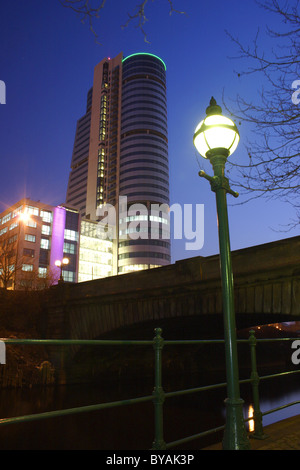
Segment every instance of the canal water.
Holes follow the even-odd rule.
[[[131,405],[93,412],[15,424],[0,425],[0,450],[146,450],[151,448],[154,437],[154,407],[151,401],[146,403]],[[153,382],[148,379],[139,382],[121,379],[115,382],[61,386],[35,387],[31,389],[5,389],[0,392],[0,418],[26,415],[61,409],[71,408],[149,395],[153,392]],[[164,438],[167,443],[225,424],[224,400],[226,396],[226,387],[214,391],[193,393],[180,397],[167,398],[164,405]],[[296,401],[300,399],[300,374],[290,376],[261,380],[260,385],[261,408],[262,412]],[[163,387],[166,392],[199,386],[199,374],[184,379],[178,374],[163,382]],[[196,450],[221,440],[222,432],[209,437],[195,440],[187,444],[176,447],[173,450]],[[300,413],[300,405],[264,416],[264,426]],[[241,396],[245,402],[244,414],[247,418],[252,405],[251,388],[249,384],[241,385]],[[200,382],[221,384],[224,380],[223,371],[209,372]],[[264,376],[274,372],[274,365],[268,360],[260,374]],[[211,363],[218,363],[212,352]]]

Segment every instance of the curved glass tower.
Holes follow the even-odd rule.
[[[159,57],[149,54],[142,53],[131,55],[123,60],[122,80],[121,137],[119,183],[119,196],[127,196],[127,218],[121,218],[119,230],[121,236],[128,234],[128,240],[119,240],[118,249],[118,258],[119,272],[124,272],[168,264],[170,260],[170,251],[167,221],[168,216],[169,194],[168,141],[167,117],[166,82],[166,68],[164,63]],[[135,228],[140,231],[140,237],[136,238]]]
[[[168,213],[169,205],[168,133],[167,126],[166,67],[162,59],[152,54],[144,53],[133,54],[125,58],[121,53],[114,58],[105,58],[95,67],[93,87],[88,94],[87,114],[78,121],[73,154],[72,166],[67,194],[67,203],[76,205],[79,200],[81,217],[97,221],[97,208],[109,204],[115,207],[117,215],[114,245],[114,274],[123,273],[170,264],[170,245]]]

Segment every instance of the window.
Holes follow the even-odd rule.
[[[42,278],[46,278],[47,274],[47,268],[45,267],[39,267],[38,270],[38,277]]]
[[[78,241],[78,233],[77,231],[65,229],[64,234],[64,238],[67,240]]]
[[[35,220],[29,219],[26,224],[28,227],[35,228],[37,227],[37,223],[34,221]]]
[[[52,221],[52,212],[48,211],[41,210],[40,213],[41,219],[42,217],[43,222],[51,223]]]
[[[64,253],[73,254],[75,254],[76,250],[76,246],[74,244],[66,242],[64,242],[64,247],[63,249]]]
[[[67,282],[75,282],[75,272],[63,270],[62,271],[63,280]]]
[[[23,207],[22,205],[20,206],[14,210],[12,214],[12,218],[14,218],[22,211]]]
[[[3,224],[10,220],[11,218],[11,213],[9,213],[3,217],[2,220],[2,224]]]
[[[0,236],[7,232],[8,228],[6,227],[0,230]]]
[[[26,241],[35,242],[36,240],[36,239],[35,235],[27,234],[25,234],[25,239]]]
[[[39,209],[36,207],[30,206],[26,206],[25,212],[28,214],[32,215],[39,216]]]
[[[39,260],[39,264],[44,266],[45,268],[49,263],[49,250],[40,248]]]
[[[15,235],[11,237],[8,239],[8,244],[15,243],[13,242],[17,241],[17,235]]]
[[[42,234],[46,235],[50,235],[51,229],[52,228],[48,225],[42,225]]]
[[[50,247],[50,241],[47,239],[43,239],[42,237],[41,241],[41,245],[40,245],[42,249],[49,249]]]
[[[17,222],[13,222],[9,227],[9,230],[12,230],[18,226],[18,223]]]
[[[32,272],[33,270],[33,265],[31,264],[23,264],[22,267],[22,271]]]
[[[23,251],[23,256],[34,257],[34,255],[35,251],[32,249],[24,248]]]

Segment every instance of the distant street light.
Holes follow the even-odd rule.
[[[55,261],[55,265],[60,268],[60,275],[59,282],[64,282],[63,278],[62,273],[63,266],[65,266],[69,264],[69,260],[68,258],[64,258],[61,260],[57,260]]]
[[[234,304],[234,293],[229,234],[226,193],[230,193],[237,198],[238,194],[231,190],[228,179],[224,175],[227,158],[236,150],[239,140],[239,133],[235,123],[228,118],[223,116],[221,107],[217,105],[215,99],[211,98],[210,104],[206,111],[206,117],[196,128],[193,139],[195,147],[202,157],[209,159],[214,171],[214,176],[209,176],[203,171],[199,171],[199,176],[203,177],[211,183],[211,190],[215,192],[216,199],[219,233],[220,263],[222,286],[225,350],[228,397],[225,401],[226,405],[226,422],[223,440],[223,450],[246,450],[250,448],[246,432],[243,415],[243,401],[240,396],[235,317]]]

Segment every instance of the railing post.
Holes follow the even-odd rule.
[[[154,351],[155,355],[155,385],[153,393],[153,397],[155,417],[155,437],[152,448],[156,450],[162,449],[166,449],[166,445],[163,438],[163,414],[164,392],[162,386],[162,350],[164,341],[161,335],[162,331],[160,328],[155,328],[155,336],[153,342]]]
[[[254,427],[254,431],[250,436],[257,439],[264,439],[268,437],[263,431],[262,417],[262,413],[260,409],[259,390],[259,383],[260,379],[257,371],[256,348],[256,344],[257,344],[254,330],[250,330],[249,342],[250,346],[251,358],[251,378],[253,401],[253,413]]]

